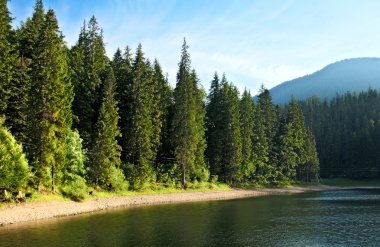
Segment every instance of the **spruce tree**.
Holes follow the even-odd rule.
[[[206,136],[207,142],[206,155],[211,174],[214,175],[221,174],[220,167],[221,169],[221,154],[223,142],[223,132],[222,128],[224,121],[222,114],[221,114],[223,110],[221,104],[221,97],[220,92],[221,88],[219,78],[217,73],[215,73],[211,85],[210,91],[207,98],[208,102],[206,108]]]
[[[151,179],[152,179],[153,166],[153,162],[156,155],[152,140],[153,138],[153,123],[152,119],[154,96],[153,97],[154,87],[152,87],[152,76],[151,69],[144,56],[141,44],[140,44],[137,49],[135,57],[132,66],[131,102],[129,120],[127,136],[127,162],[133,166],[131,172],[134,187],[140,187]]]
[[[306,162],[305,151],[305,142],[307,138],[307,133],[302,112],[299,106],[293,97],[289,104],[286,119],[285,125],[281,127],[282,131],[279,142],[279,157],[278,159],[280,172],[283,176],[283,179],[288,179],[292,180],[296,179],[296,170],[298,166]]]
[[[222,145],[221,154],[221,174],[223,181],[230,183],[239,182],[242,177],[241,167],[242,157],[242,139],[240,125],[240,120],[239,107],[240,109],[239,93],[236,87],[229,83],[224,74],[221,83],[221,96],[222,100],[221,111],[223,115],[224,123],[222,127],[223,133]]]
[[[171,139],[173,145],[175,158],[181,169],[181,182],[184,187],[186,187],[186,182],[190,177],[191,174],[187,174],[189,169],[194,166],[196,147],[197,143],[195,138],[197,126],[196,125],[196,110],[194,102],[194,84],[191,79],[191,65],[190,56],[188,52],[188,47],[185,38],[182,47],[181,59],[179,63],[179,68],[177,74],[177,81],[174,93],[173,119],[172,122],[172,135]]]
[[[99,116],[96,126],[96,133],[94,137],[94,145],[90,153],[90,175],[95,185],[104,188],[113,189],[117,187],[124,178],[120,169],[120,163],[121,148],[116,138],[120,136],[120,131],[118,127],[118,119],[119,121],[117,102],[115,99],[115,80],[112,69],[109,70],[103,90],[103,98],[100,109]]]
[[[270,163],[270,154],[273,153],[273,148],[277,145],[273,143],[277,128],[278,119],[275,106],[273,105],[269,90],[262,87],[261,91],[258,97],[258,102],[257,107],[255,112],[254,131],[252,144],[253,146],[253,159],[255,168],[255,172],[256,180],[261,181],[266,181],[273,178],[275,171],[275,165]]]
[[[161,124],[160,137],[156,163],[171,163],[173,158],[173,153],[170,141],[170,127],[172,115],[173,99],[173,90],[168,81],[168,78],[163,76],[161,67],[157,60],[155,60],[154,67],[155,74],[154,78],[157,78],[158,86],[157,93],[161,94],[158,106],[161,112]]]
[[[23,103],[19,102],[22,110],[20,112],[25,120],[24,124],[21,123],[20,129],[22,137],[20,140],[23,141],[26,154],[31,166],[33,173],[37,173],[37,165],[39,158],[38,152],[39,154],[40,139],[39,132],[34,130],[38,129],[37,123],[38,115],[38,110],[41,106],[41,102],[39,97],[40,93],[40,86],[36,86],[38,79],[38,73],[40,66],[37,60],[39,55],[36,49],[40,40],[45,13],[42,0],[36,0],[32,17],[27,19],[25,23],[22,23],[20,28],[17,32],[18,45],[20,60],[21,73],[16,76],[20,78],[20,81],[15,81],[14,85],[16,88],[18,83],[24,83],[23,88],[20,93],[24,99]],[[35,180],[36,184],[39,183],[38,179]],[[20,136],[18,132],[16,136]]]
[[[132,57],[131,52],[129,47],[126,47],[124,54],[119,48],[114,55],[111,65],[113,69],[115,74],[116,86],[116,97],[118,102],[119,108],[119,113],[120,119],[119,124],[121,135],[118,140],[122,148],[122,154],[121,158],[124,163],[127,159],[128,143],[129,136],[129,132],[131,128],[132,104]]]
[[[12,91],[10,87],[16,63],[16,59],[15,46],[12,39],[12,33],[13,35],[11,24],[12,19],[8,10],[7,5],[7,0],[1,0],[0,3],[0,53],[0,96],[0,116],[5,114],[9,98],[10,98]]]
[[[199,81],[196,74],[194,68],[191,73],[190,78],[193,84],[193,94],[194,99],[193,101],[195,112],[195,128],[196,126],[194,137],[196,145],[195,153],[194,166],[190,169],[190,173],[195,174],[192,176],[193,180],[204,181],[202,182],[209,180],[209,172],[206,167],[205,158],[205,150],[207,146],[205,135],[205,116],[206,112],[204,100],[206,95],[204,89],[199,87]]]
[[[80,32],[78,41],[75,46],[72,47],[70,53],[70,65],[73,71],[72,76],[72,83],[73,81],[75,95],[73,105],[73,112],[75,116],[74,127],[76,127],[84,141],[84,147],[89,148],[93,143],[94,128],[98,117],[98,113],[102,96],[102,85],[104,80],[106,68],[109,62],[105,51],[103,39],[103,33],[98,24],[96,19],[93,15],[87,25],[85,22]]]
[[[250,92],[245,89],[243,93],[242,98],[240,102],[240,124],[242,139],[242,174],[245,179],[248,179],[252,174],[254,170],[253,159],[252,155],[253,150],[252,143],[254,127],[254,113],[255,107],[254,102],[250,93]]]
[[[307,129],[307,133],[306,138],[304,144],[304,153],[305,157],[303,163],[298,165],[297,168],[297,179],[309,182],[314,179],[318,179],[319,169],[319,161],[318,154],[316,148],[316,143],[313,135],[310,129]]]
[[[66,139],[72,123],[71,105],[73,96],[72,87],[69,76],[69,72],[67,50],[58,26],[57,20],[53,10],[49,10],[46,14],[36,43],[34,60],[36,64],[33,73],[32,84],[33,92],[30,96],[34,109],[31,109],[31,120],[34,134],[31,141],[35,146],[33,158],[34,168],[38,186],[41,182],[44,186],[50,185],[53,191],[60,180],[61,172],[66,157],[65,150]]]

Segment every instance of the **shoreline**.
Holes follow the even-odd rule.
[[[6,204],[0,208],[0,226],[4,226],[17,223],[35,221],[61,217],[70,216],[98,211],[123,207],[128,207],[176,203],[238,199],[243,198],[272,195],[279,195],[312,192],[331,190],[339,188],[334,186],[320,185],[318,186],[279,188],[251,189],[214,190],[202,192],[184,192],[161,194],[147,194],[124,196],[118,196],[88,199],[82,202],[66,201],[27,202],[19,204]]]

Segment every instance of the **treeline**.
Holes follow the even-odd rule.
[[[144,54],[140,44],[134,54],[128,46],[124,51],[118,49],[111,60],[106,55],[102,31],[94,17],[84,24],[75,45],[69,49],[65,44],[53,10],[44,11],[42,0],[36,0],[33,15],[13,31],[6,0],[0,0],[0,48],[2,52],[0,72],[0,113],[5,119],[0,128],[0,188],[14,190],[27,186],[40,190],[56,190],[57,186],[64,195],[86,191],[87,185],[110,190],[139,189],[159,184],[174,186],[211,181],[220,181],[229,183],[256,182],[277,184],[283,181],[310,180],[318,174],[319,163],[312,134],[305,126],[302,112],[294,99],[284,112],[272,103],[268,90],[262,89],[256,106],[249,92],[245,90],[241,98],[236,86],[228,82],[224,74],[221,79],[215,74],[208,97],[200,84],[196,72],[192,67],[187,44],[184,40],[174,91],[157,60],[151,62]]]
[[[326,177],[368,178],[380,178],[380,95],[377,90],[369,89],[368,91],[359,93],[347,93],[344,95],[338,95],[330,101],[322,101],[317,98],[312,98],[301,102],[307,125],[310,126],[315,134],[317,142],[317,148],[321,162],[321,176]]]

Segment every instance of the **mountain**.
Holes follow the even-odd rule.
[[[315,95],[323,99],[330,99],[338,93],[343,94],[349,91],[354,92],[366,91],[370,87],[374,89],[380,89],[380,58],[354,58],[344,60],[328,65],[322,69],[312,74],[284,82],[270,90],[274,103],[280,104],[287,103],[290,99],[292,95],[298,100],[305,99]]]

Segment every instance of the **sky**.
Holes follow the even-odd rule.
[[[170,82],[174,87],[183,38],[186,37],[192,62],[203,86],[208,90],[214,73],[223,74],[242,91],[245,87],[253,94],[257,93],[262,84],[267,88],[271,88],[285,81],[312,73],[331,63],[349,58],[362,57],[380,57],[380,1],[375,0],[223,0],[44,0],[45,10],[52,8],[56,13],[61,30],[69,47],[75,44],[84,21],[95,15],[104,33],[107,55],[111,58],[118,47],[124,49],[128,44],[134,51],[141,42],[145,55],[152,60],[156,57],[168,75]],[[20,26],[20,22],[32,15],[35,0],[11,0],[8,5],[14,19],[14,27]]]

